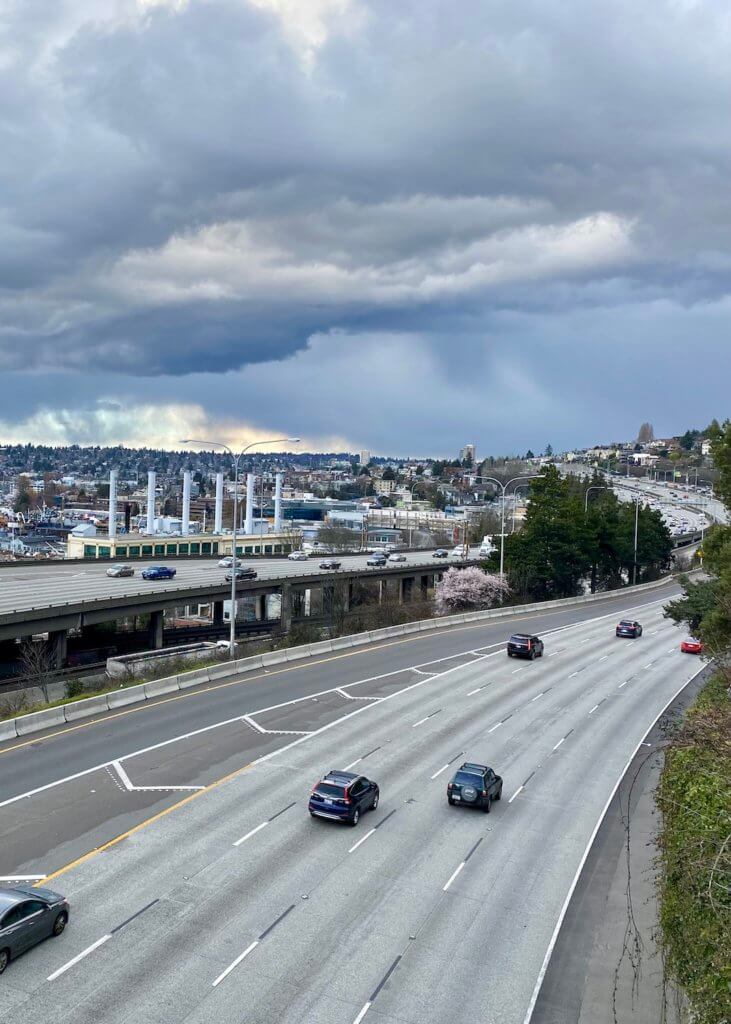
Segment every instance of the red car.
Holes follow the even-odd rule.
[[[680,649],[682,653],[701,654],[703,650],[703,644],[695,638],[687,638],[681,642]]]

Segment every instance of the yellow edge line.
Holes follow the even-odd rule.
[[[106,723],[114,719],[143,711],[149,711],[171,702],[204,695],[219,689],[247,683],[300,669],[304,664],[310,666],[329,663],[345,658],[367,653],[420,639],[420,634],[368,647],[363,647],[327,658],[306,661],[302,659],[284,668],[276,668],[269,672],[263,672],[222,683],[209,685],[202,689],[163,698],[154,702],[146,701],[135,707],[107,714],[102,718],[94,718],[80,724],[61,729],[48,735],[31,739],[0,749],[0,756],[4,754],[36,744],[53,740],[59,737],[79,730]],[[444,627],[452,632],[483,628],[484,622],[471,625]],[[521,621],[530,615],[511,617],[511,621]],[[546,614],[559,614],[563,608]]]
[[[48,875],[33,885],[37,886],[45,886],[47,882],[53,880],[101,853],[115,846],[122,841],[185,805],[195,799],[207,793],[245,771],[250,767],[251,763],[247,764],[233,771],[173,804],[98,847],[86,853]]]

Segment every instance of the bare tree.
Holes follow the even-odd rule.
[[[649,422],[642,423],[638,433],[637,442],[641,444],[646,444],[654,440],[654,430],[652,424]]]
[[[361,535],[357,532],[344,527],[325,524],[319,529],[317,537],[319,543],[336,552],[360,547]]]
[[[52,653],[47,642],[30,640],[22,643],[20,653],[20,662],[24,675],[30,677],[33,684],[41,689],[45,701],[49,702],[49,687],[55,676],[55,671]]]

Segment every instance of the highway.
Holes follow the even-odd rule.
[[[187,561],[179,560],[148,562],[135,565],[135,577],[110,578],[106,576],[107,562],[91,562],[84,564],[47,563],[42,566],[13,566],[11,562],[0,567],[0,615],[21,613],[29,610],[63,608],[68,605],[109,599],[132,598],[163,592],[168,596],[176,591],[187,592],[194,588],[230,588],[225,579],[226,570],[218,566],[218,559]],[[261,582],[333,576],[332,570],[319,569],[319,564],[324,556],[311,557],[308,562],[291,561],[286,558],[242,559],[239,564],[254,566]],[[402,570],[411,566],[439,570],[459,560],[450,555],[448,559],[434,559],[431,550],[405,553],[406,562],[387,563],[389,569]],[[145,581],[139,574],[146,564],[168,564],[177,570],[174,579]],[[367,571],[366,555],[337,556],[343,570],[356,569]],[[239,587],[243,590],[257,587],[255,582],[242,581]],[[383,572],[374,568],[371,572]]]
[[[0,746],[0,875],[42,877],[72,900],[72,922],[60,939],[46,942],[10,965],[1,982],[0,1020],[21,1024],[43,1020],[153,1024],[357,1024],[425,1024],[523,1024],[556,922],[599,817],[629,759],[658,714],[702,666],[698,659],[679,654],[680,630],[662,618],[662,605],[678,591],[672,583],[648,593],[393,641],[168,698]],[[354,830],[307,816],[308,792],[324,771],[349,766],[378,781],[381,805]],[[488,814],[446,806],[446,781],[465,758],[490,763],[504,778],[503,800]],[[511,629],[538,631],[545,641],[545,658],[530,663],[505,658],[504,642]],[[638,641],[615,639],[615,620],[626,613],[639,618],[646,630]]]

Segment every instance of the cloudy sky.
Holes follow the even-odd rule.
[[[495,454],[633,436],[644,419],[662,436],[727,415],[731,364],[731,13],[725,0],[217,0],[0,0],[0,441],[158,444],[169,447],[188,434],[236,441],[296,434],[307,448],[350,448],[397,454],[451,454],[466,441]]]

